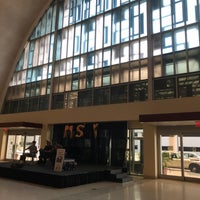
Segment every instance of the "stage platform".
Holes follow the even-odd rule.
[[[22,166],[13,167],[11,162],[0,162],[0,176],[3,177],[23,181],[49,186],[59,188],[63,188],[81,185],[91,183],[103,181],[127,182],[132,180],[122,169],[116,168],[110,168],[105,166],[93,165],[78,165],[75,169],[71,170],[64,170],[61,172],[54,172],[53,167],[45,165],[45,166],[38,165],[37,163],[31,164],[26,164]]]

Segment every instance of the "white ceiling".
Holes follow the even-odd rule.
[[[19,57],[20,53],[24,46],[26,42],[28,37],[37,23],[40,18],[52,0],[0,0],[0,34],[1,32],[0,41],[0,76],[0,109],[3,102],[3,99],[6,92],[6,89],[8,85],[17,61]]]

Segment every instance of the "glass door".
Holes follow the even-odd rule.
[[[141,175],[143,174],[143,130],[141,129],[133,129],[128,131],[127,143],[126,158],[127,167],[130,174]]]
[[[161,135],[160,138],[161,156],[160,169],[161,175],[168,176],[178,177],[183,180],[195,179],[199,179],[200,177],[200,138],[199,134],[191,133],[187,134],[183,132],[179,134],[169,135],[170,134]]]
[[[160,170],[162,175],[174,176],[181,177],[182,175],[182,163],[181,159],[182,155],[180,151],[181,143],[181,137],[178,135],[161,135],[160,142],[161,140],[161,162],[160,166],[161,168]]]
[[[184,172],[184,177],[187,178],[200,178],[200,136],[195,136],[185,135],[184,133],[183,138],[183,154]]]
[[[6,155],[6,159],[15,159],[16,151],[15,140],[15,136],[13,135],[9,135],[8,137],[7,148]]]
[[[32,136],[24,135],[8,135],[7,147],[6,152],[6,159],[19,160],[21,155],[24,153],[24,149],[28,147],[32,142],[34,140],[36,141],[36,145],[39,151],[40,147],[41,139],[41,136],[39,135],[30,135]]]

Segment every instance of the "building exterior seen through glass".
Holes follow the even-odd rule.
[[[200,0],[156,0],[152,1],[140,0],[55,0],[46,11],[33,31],[20,57],[8,89],[4,107],[2,113],[8,113],[27,112],[41,110],[71,108],[75,107],[121,103],[140,101],[176,98],[200,95],[199,40]]]

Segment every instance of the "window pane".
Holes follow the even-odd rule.
[[[130,39],[137,39],[139,36],[139,7],[138,3],[134,3],[134,4],[130,6]]]
[[[131,43],[130,46],[130,60],[135,60],[139,59],[139,41],[135,41]]]
[[[45,37],[45,41],[44,54],[44,59],[43,63],[45,64],[48,63],[49,59],[49,55],[50,45],[50,35],[49,35]]]
[[[185,73],[187,72],[187,65],[186,60],[178,60],[178,62],[177,60],[175,64],[176,70],[176,74]]]
[[[78,93],[76,92],[71,92],[70,94],[69,92],[68,99],[68,108],[73,108],[77,107],[78,101]]]
[[[97,0],[97,14],[102,13],[104,8],[104,0]]]
[[[167,79],[162,79],[158,80],[160,79],[154,81],[154,99],[168,99],[175,98],[176,96],[176,83],[174,78],[169,79],[169,78]]]
[[[110,10],[112,6],[111,2],[112,4],[112,0],[105,0],[105,11],[108,10]]]
[[[94,83],[93,76],[93,70],[91,71],[87,71],[86,74],[86,87],[88,88],[92,88],[93,86],[93,81]]]
[[[81,56],[80,70],[80,72],[86,71],[87,67],[87,55],[82,55],[84,56]]]
[[[97,88],[99,89],[95,89],[94,92],[94,98],[93,102],[94,100],[93,104],[96,105],[102,105],[109,104],[109,97],[110,95],[109,88]],[[99,98],[100,97],[102,98]]]
[[[80,53],[80,41],[81,29],[81,25],[77,25],[75,29],[75,36],[74,40],[75,38],[74,47],[74,55],[76,55]]]
[[[163,7],[161,9],[161,22],[162,30],[164,31],[168,30],[172,28],[172,24],[171,9],[171,4],[170,2],[172,1],[163,1]]]
[[[39,48],[40,44],[39,45],[40,41],[41,40],[37,40],[36,42],[35,40],[35,44],[33,48],[34,48],[33,51],[33,56],[31,65],[28,67],[37,66],[38,65],[39,55],[39,50],[40,46]],[[28,52],[31,53],[31,50]]]
[[[126,103],[127,101],[127,94],[128,96],[127,86],[125,85],[121,86],[119,86],[111,87],[111,102],[109,103]]]
[[[103,69],[103,77],[102,82],[103,80],[103,86],[108,85],[110,85],[110,68],[108,67],[104,68]]]
[[[148,86],[147,82],[139,82],[141,83],[136,83],[129,85],[129,102],[139,101],[143,101],[147,100],[148,96]]]
[[[88,45],[88,51],[93,51],[94,50],[95,40],[95,20],[90,20],[89,25],[89,36],[88,40],[89,38]]]
[[[119,73],[120,73],[119,69],[119,65],[115,66],[112,66],[111,81],[113,82],[110,84],[118,84],[119,82]]]
[[[103,39],[104,43],[104,47],[110,46],[111,44],[111,14],[107,14],[106,16],[105,14],[104,21],[104,41]]]
[[[46,95],[46,86],[47,88],[46,84],[46,80],[44,81],[42,81],[41,88],[41,95]]]
[[[51,35],[51,40],[50,49],[49,58],[49,62],[52,62],[53,60],[53,54],[54,50],[53,52],[54,44],[54,35]]]
[[[152,18],[152,25],[153,33],[157,33],[160,32],[160,10],[158,9],[154,10],[153,9]]]
[[[197,22],[197,20],[198,12],[199,12],[197,8],[198,8],[197,5],[197,0],[188,0],[186,1],[187,9],[185,16],[186,15],[187,15],[187,19],[186,23],[189,24],[191,24]]]
[[[101,68],[102,66],[102,51],[100,50],[101,51],[97,51],[95,55],[95,68]]]
[[[67,45],[68,47],[67,42],[68,33],[67,29],[64,29],[62,32],[62,42],[61,55],[61,59],[62,59],[66,58],[67,54]]]
[[[94,68],[94,53],[89,53],[87,57],[87,70],[95,69]]]
[[[175,45],[175,51],[178,51],[186,49],[185,48],[185,32],[182,28],[181,30],[175,31],[175,37],[174,35]]]
[[[79,86],[78,81],[78,74],[74,74],[72,78],[72,90],[78,90],[78,84]]]
[[[167,34],[163,34],[162,44],[162,48],[163,54],[167,53],[172,52],[172,34],[170,33],[165,33]]]
[[[95,79],[94,77],[95,82],[94,87],[100,87],[102,84],[102,69],[97,69],[99,70],[95,70]]]
[[[59,83],[59,78],[54,78],[53,87],[53,93],[58,93]]]
[[[120,83],[128,82],[129,80],[129,64],[124,64],[120,66]]]
[[[71,75],[67,75],[69,76],[66,76],[66,83],[65,90],[67,91],[71,91],[72,80],[72,76]]]
[[[166,55],[163,57],[163,61],[161,62],[163,62],[163,66],[165,73],[165,75],[171,75],[175,74],[174,67],[174,60],[173,55],[169,54],[170,55]]]
[[[86,87],[86,72],[82,72],[81,74],[80,72],[79,79],[79,89],[85,89]]]
[[[152,45],[153,43],[153,54],[154,56],[162,54],[161,53],[161,35],[159,34],[157,34],[153,36]]]
[[[68,26],[69,22],[69,7],[70,1],[66,0],[64,2],[64,9],[63,13],[64,11],[63,20],[63,27],[64,27]]]
[[[118,45],[117,47],[113,47],[112,52],[112,65],[119,64],[120,51],[120,47]]]
[[[102,40],[98,40],[98,38],[103,38],[103,15],[102,15],[98,17],[97,16],[96,23],[96,27],[99,27],[97,28],[96,29],[96,39],[97,37],[96,42],[96,49],[98,49],[102,48],[103,42],[102,44]],[[98,1],[101,2],[103,1]]]
[[[78,73],[79,71],[79,64],[80,62],[79,57],[75,57],[77,58],[74,58],[73,67],[73,73]]]
[[[144,2],[140,4],[140,12],[139,21],[140,37],[146,36],[147,34],[147,4],[148,3]]]
[[[199,30],[197,26],[190,26],[192,27],[188,27],[187,30],[187,42],[188,48],[192,48],[200,46],[199,45]]]
[[[121,42],[124,42],[129,40],[129,8],[127,7],[123,8],[122,7],[121,14]]]
[[[74,27],[70,27],[69,30],[68,45],[67,56],[70,57],[73,55],[73,48],[74,34]]]
[[[140,58],[147,58],[148,54],[147,55],[148,46],[147,39],[144,39],[140,41]]]
[[[59,82],[59,92],[64,92],[65,90],[65,76],[61,76],[63,77],[60,77]]]
[[[59,60],[61,56],[61,52],[62,38],[62,33],[60,30],[57,35],[57,41],[56,54],[56,60]]]
[[[64,108],[64,94],[56,94],[58,95],[54,95],[53,98],[52,109],[60,109]]]
[[[135,81],[139,80],[139,62],[133,62],[131,63],[130,72],[130,81]]]
[[[174,6],[174,27],[176,27],[176,28],[184,25],[184,6],[182,2],[180,1],[174,2],[175,5]]]
[[[111,53],[110,49],[105,49],[103,55],[103,67],[110,66],[111,54]]]
[[[80,91],[78,94],[78,106],[91,106],[92,104],[92,91],[90,90],[88,91]]]
[[[72,59],[68,59],[67,62],[67,74],[72,74]]]
[[[141,73],[141,80],[149,79],[148,78],[148,71],[147,67],[142,67],[140,71]]]
[[[188,60],[189,58],[188,62],[189,66],[189,72],[193,72],[198,71],[200,70],[200,60],[199,53],[200,55],[199,49],[197,50],[191,50],[189,51],[189,55]]]
[[[96,0],[90,0],[90,17],[94,16],[96,13]]]
[[[123,44],[124,45],[121,45],[120,53],[121,55],[120,54],[121,63],[128,62],[129,60],[129,44]]]
[[[85,23],[83,23],[82,27],[82,31],[81,46],[81,53],[83,53],[87,52],[88,38],[88,26],[89,26],[87,22]]]

